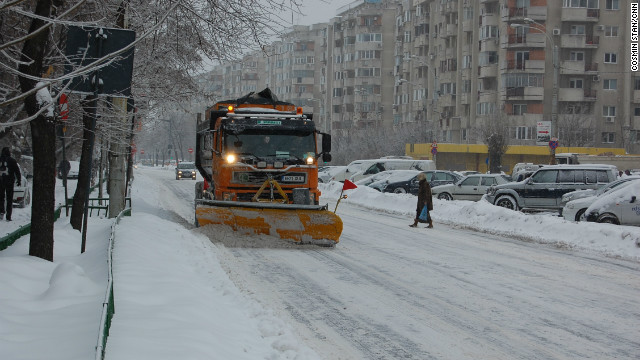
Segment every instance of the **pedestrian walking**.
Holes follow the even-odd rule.
[[[416,216],[413,224],[409,225],[411,227],[417,227],[418,222],[424,222],[428,223],[427,228],[433,228],[431,213],[433,209],[432,191],[424,173],[420,173],[417,177],[419,181],[418,199],[417,201]],[[425,206],[427,207],[428,211],[426,220],[419,219],[422,211]]]
[[[21,186],[21,173],[16,161],[11,155],[8,147],[4,147],[0,153],[0,219],[4,218],[6,210],[6,220],[11,221],[13,205],[14,183],[17,181],[18,186]],[[6,201],[6,209],[5,206],[5,199]]]

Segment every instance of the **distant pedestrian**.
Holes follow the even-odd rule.
[[[428,223],[427,228],[433,228],[431,213],[433,209],[433,204],[432,193],[431,188],[428,182],[424,173],[420,173],[417,177],[419,181],[418,199],[417,201],[416,216],[413,224],[409,225],[411,227],[417,227],[418,222],[424,222]],[[426,221],[419,219],[420,215],[422,211],[425,205],[429,211],[428,216]]]
[[[14,184],[17,180],[17,185],[21,187],[21,173],[16,161],[11,155],[8,147],[4,147],[0,153],[0,220],[4,217],[6,211],[6,220],[11,221],[13,205]],[[5,199],[6,200],[6,210],[5,208]]]

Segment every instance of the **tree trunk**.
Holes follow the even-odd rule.
[[[29,255],[53,262],[55,189],[56,177],[55,140],[56,134],[54,120],[41,115],[31,122],[33,161],[33,187],[30,244],[29,249]],[[35,77],[41,77],[43,72],[43,62],[48,43],[49,33],[48,29],[25,41],[22,51],[21,59],[22,63],[19,67],[20,72]],[[29,32],[31,33],[45,24],[42,18],[49,18],[51,10],[51,0],[38,0],[36,5],[35,14],[39,16],[33,18]],[[36,114],[40,108],[34,93],[25,99],[25,110],[29,116]],[[21,91],[26,92],[31,90],[38,84],[35,80],[24,77],[19,77]]]
[[[97,100],[94,95],[88,95],[83,102],[83,143],[77,185],[73,200],[72,210],[70,219],[70,223],[75,230],[82,231],[84,208],[86,198],[88,195],[85,187],[91,175],[88,170],[90,157],[92,152],[91,145],[91,136],[93,135],[91,131],[92,113],[97,105]]]

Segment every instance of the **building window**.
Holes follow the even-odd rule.
[[[640,77],[634,77],[633,81],[634,83],[634,90],[640,90]]]
[[[404,34],[404,42],[406,43],[410,43],[411,41],[411,32],[409,31],[405,31]]]
[[[498,28],[497,26],[487,25],[488,26],[483,26],[481,29],[480,39],[496,38],[498,33]]]
[[[520,140],[528,140],[532,138],[532,132],[530,128],[525,126],[517,126],[519,127],[515,127],[514,138]]]
[[[485,102],[481,103],[477,103],[477,115],[487,115],[494,114],[495,112],[495,103],[491,102]]]
[[[616,64],[617,62],[617,54],[615,53],[605,53],[604,56],[604,63]]]
[[[513,104],[512,107],[512,114],[515,115],[523,115],[527,113],[527,104]]]
[[[569,87],[571,88],[578,89],[582,89],[583,87],[583,79],[575,78],[571,78],[569,81]]]
[[[617,90],[617,79],[605,79],[603,82],[603,89],[606,90]]]
[[[619,10],[619,0],[605,0],[605,9],[608,10]]]
[[[585,26],[583,25],[571,25],[570,34],[573,35],[584,35],[585,33]]]
[[[605,37],[617,37],[618,35],[618,26],[605,26]]]
[[[462,141],[466,141],[468,140],[467,129],[461,129],[461,139]]]
[[[569,60],[572,61],[584,61],[584,52],[578,51],[571,51]]]
[[[604,105],[603,108],[603,116],[608,117],[615,117],[616,115],[616,107],[614,106],[610,106]]]
[[[602,135],[602,143],[614,143],[615,141],[615,133],[613,132],[603,132]]]
[[[464,69],[469,68],[471,67],[472,57],[471,55],[464,55],[462,59],[462,68]]]
[[[343,89],[341,88],[334,88],[333,91],[333,97],[339,97],[343,96]]]

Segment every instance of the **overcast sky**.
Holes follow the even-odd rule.
[[[355,1],[356,0],[303,0],[301,10],[306,16],[302,16],[295,14],[293,18],[294,25],[311,25],[317,23],[327,22],[336,15],[336,10],[341,7]]]

